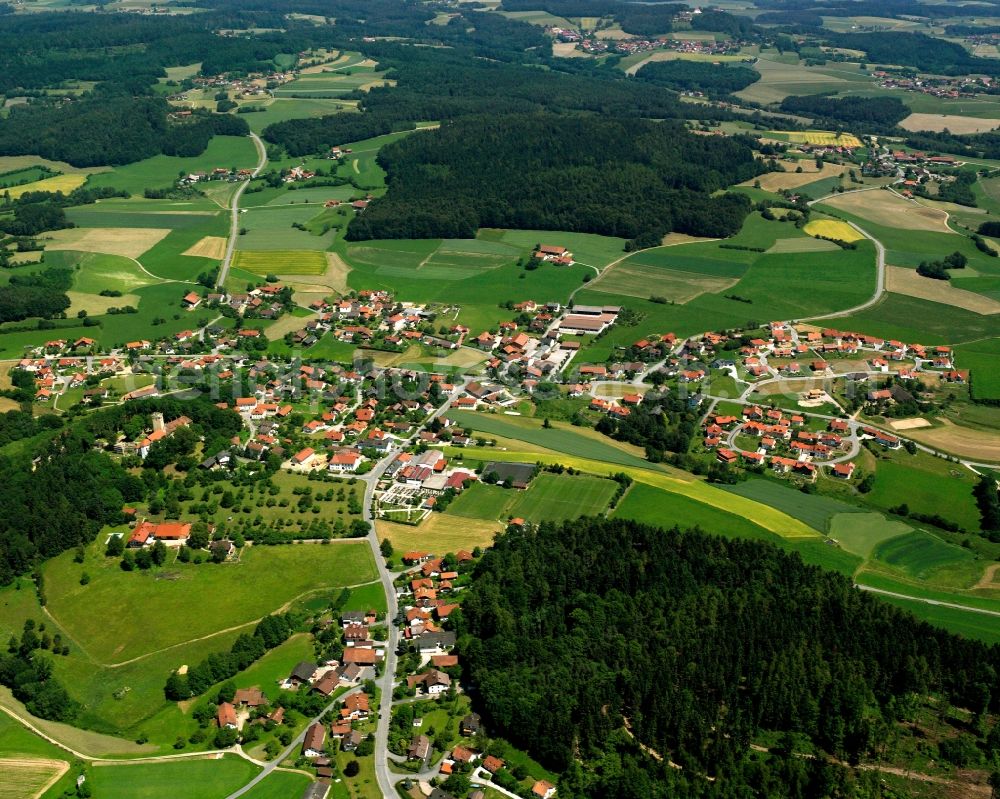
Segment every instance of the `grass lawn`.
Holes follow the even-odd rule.
[[[87,185],[95,187],[112,187],[126,190],[133,194],[142,195],[145,188],[163,188],[172,185],[180,172],[210,171],[217,167],[250,168],[256,166],[259,158],[250,137],[214,136],[201,156],[179,157],[159,155],[132,164],[116,167],[111,171],[91,176]]]
[[[385,612],[387,608],[386,596],[380,582],[375,582],[371,584],[350,589],[350,594],[342,610],[364,610],[375,609],[380,612]]]
[[[75,564],[69,552],[46,563],[45,575],[50,595],[49,610],[74,639],[85,642],[87,652],[103,663],[120,662],[238,625],[250,623],[305,593],[375,580],[376,572],[369,547],[362,540],[326,545],[302,545],[245,548],[238,563],[196,565],[173,563],[149,572],[123,572],[115,559],[107,559],[92,546],[84,565]],[[78,576],[85,569],[92,578],[89,584],[81,587]],[[204,612],[208,601],[212,612]]]
[[[298,203],[294,204],[252,207],[240,215],[240,225],[248,231],[237,238],[236,250],[267,251],[309,250],[324,251],[330,247],[337,235],[334,229],[320,236],[292,226],[297,224],[304,225],[324,211],[322,207],[312,203]]]
[[[88,769],[88,781],[91,785],[94,799],[173,799],[179,795],[189,799],[219,799],[251,780],[260,771],[258,767],[237,756],[226,756],[220,759],[186,759],[172,762],[141,763],[126,765],[98,765]]]
[[[512,502],[514,489],[508,489],[498,486],[476,482],[464,491],[448,506],[447,513],[453,515],[466,518],[495,521],[501,518],[505,519],[511,514],[506,513],[508,507]]]

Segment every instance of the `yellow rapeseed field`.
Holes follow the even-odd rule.
[[[808,235],[850,242],[860,240],[864,238],[861,234],[847,223],[837,220],[824,220],[812,220],[802,228]]]

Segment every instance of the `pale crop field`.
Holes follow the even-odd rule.
[[[803,170],[801,173],[794,171],[796,165],[785,163],[785,168],[791,170],[786,172],[772,172],[747,181],[739,185],[752,186],[759,181],[760,188],[766,191],[775,192],[785,189],[795,189],[807,184],[823,179],[842,176],[847,169],[844,165],[824,163],[822,170],[817,170],[813,161],[806,160],[800,163]]]
[[[0,762],[0,799],[33,799],[38,796],[68,769],[68,764],[59,760],[28,758],[2,758]]]
[[[16,199],[28,192],[44,191],[51,192],[61,192],[68,194],[86,182],[87,176],[83,174],[63,174],[27,184],[6,189],[12,199]]]
[[[899,122],[900,127],[912,132],[921,131],[940,132],[947,130],[955,134],[970,134],[990,131],[1000,127],[1000,120],[956,115],[924,113],[914,113]]]
[[[205,257],[220,260],[225,257],[227,239],[223,237],[213,236],[205,236],[181,254],[189,256]]]
[[[843,133],[839,134],[827,131],[781,131],[791,142],[822,146],[832,146],[861,147],[861,141],[852,134]]]
[[[45,239],[51,239],[47,244],[47,250],[71,250],[124,256],[130,258],[137,258],[164,239],[171,231],[167,228],[109,228],[74,228],[49,232],[45,234]]]
[[[941,211],[908,201],[892,192],[884,190],[872,190],[846,193],[824,200],[825,204],[889,228],[927,231],[939,233],[955,233],[946,224],[947,215]]]
[[[903,267],[888,266],[886,272],[886,287],[890,291],[921,299],[953,306],[983,315],[1000,313],[1000,301],[954,286],[950,281],[930,279],[917,274],[915,270]]]

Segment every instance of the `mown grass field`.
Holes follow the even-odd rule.
[[[240,225],[248,231],[238,237],[236,243],[236,251],[267,251],[310,250],[323,251],[329,248],[336,238],[336,230],[331,230],[322,235],[315,235],[306,230],[297,229],[294,225],[305,225],[323,211],[322,207],[309,203],[252,207],[240,216]]]
[[[995,616],[947,607],[931,605],[924,602],[882,595],[878,595],[880,600],[908,611],[918,618],[967,638],[982,641],[988,644],[1000,644],[1000,624]]]
[[[94,799],[176,799],[179,790],[186,799],[219,799],[249,782],[260,769],[242,758],[230,755],[222,758],[186,759],[170,762],[142,763],[123,765],[95,765],[87,771]]]
[[[260,275],[274,274],[287,275],[321,275],[326,271],[328,264],[324,252],[305,250],[290,250],[256,251],[240,250],[235,253],[234,264],[237,268]]]
[[[437,554],[443,554],[461,549],[471,550],[479,545],[485,547],[491,545],[495,535],[503,530],[503,525],[495,521],[471,519],[454,515],[450,513],[433,513],[418,526],[396,523],[386,520],[380,520],[375,523],[379,539],[388,538],[396,551],[421,550]]]
[[[829,535],[845,549],[863,558],[868,558],[876,547],[887,539],[900,537],[912,532],[912,528],[900,521],[889,520],[880,513],[867,513],[847,512],[834,514],[829,521]]]

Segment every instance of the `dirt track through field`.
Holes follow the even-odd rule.
[[[994,590],[1000,590],[1000,582],[996,581],[997,572],[1000,570],[1000,563],[994,563],[986,568],[983,575],[977,583],[973,586],[973,590],[979,589]]]

